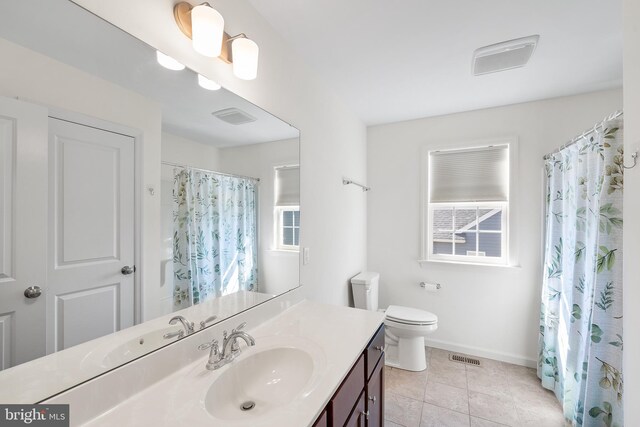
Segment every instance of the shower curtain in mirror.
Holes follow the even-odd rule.
[[[257,290],[257,225],[256,184],[253,180],[194,170],[176,169],[174,180],[173,201],[174,207],[173,211],[174,231],[173,241],[174,261],[174,310],[203,302],[210,298],[226,295],[242,290]]]
[[[622,326],[622,226],[623,161],[622,118],[604,122],[600,130],[582,138],[576,143],[550,156],[545,165],[547,177],[546,202],[545,272],[543,286],[540,325],[538,374],[544,387],[554,391],[563,406],[565,418],[575,426],[623,426],[623,387],[622,364],[623,341]]]

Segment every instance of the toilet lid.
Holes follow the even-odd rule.
[[[434,314],[423,310],[407,307],[391,305],[386,311],[386,316],[388,319],[411,324],[424,325],[437,323],[438,317]]]

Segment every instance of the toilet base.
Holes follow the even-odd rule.
[[[385,364],[389,366],[405,370],[417,372],[425,370],[427,366],[426,361],[425,344],[423,336],[408,338],[400,338],[393,340],[388,337],[385,339],[386,352]]]

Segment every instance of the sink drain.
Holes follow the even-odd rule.
[[[251,401],[246,401],[240,405],[241,410],[244,411],[248,411],[254,408],[255,406],[255,402]]]

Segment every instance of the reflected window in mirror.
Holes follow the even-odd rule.
[[[300,206],[299,181],[299,165],[289,165],[275,167],[275,197],[274,212],[275,248],[278,250],[290,250],[299,251],[300,219],[299,204]]]

